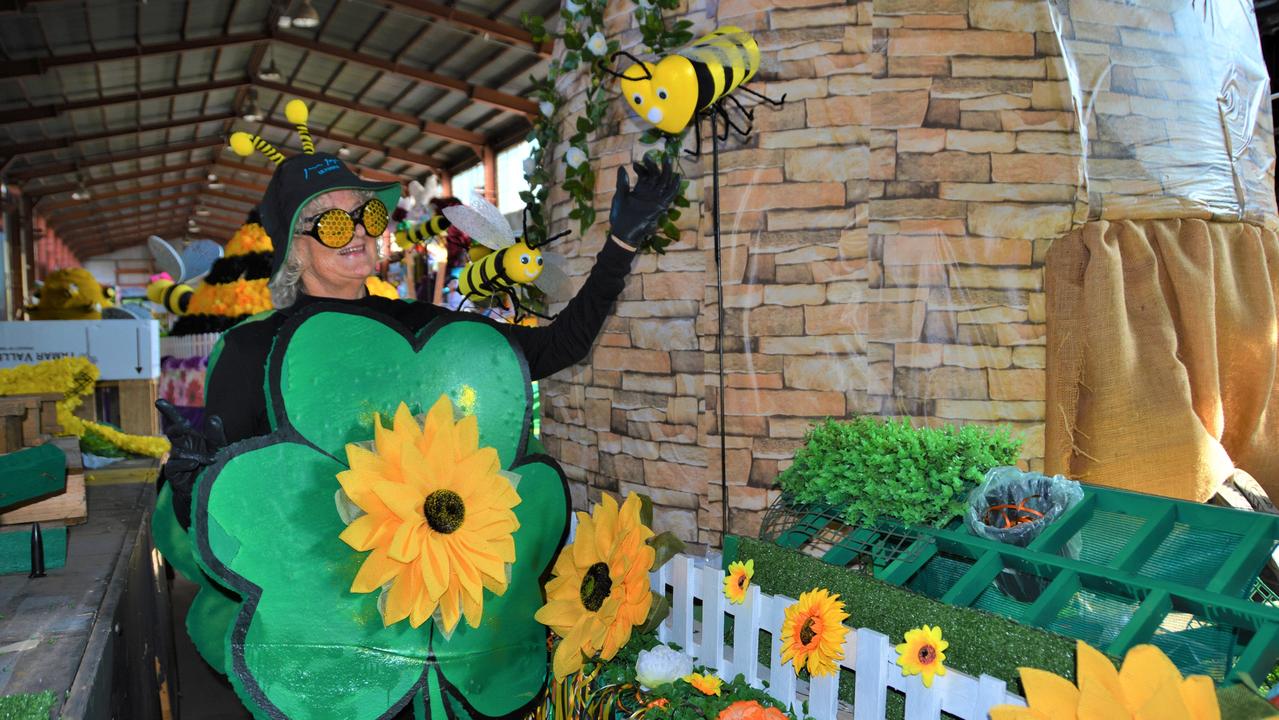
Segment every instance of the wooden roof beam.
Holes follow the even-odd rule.
[[[139,134],[152,131],[191,126],[222,121],[236,117],[234,113],[219,114],[140,125],[133,128],[112,130],[30,143],[25,143],[0,147],[0,157],[9,158],[51,150],[69,148],[78,143]]]
[[[143,92],[127,92],[86,100],[36,106],[22,109],[0,112],[0,124],[29,121],[56,117],[61,113],[113,104],[168,98],[182,95],[213,92],[218,90],[238,88],[250,84],[247,78],[235,79],[166,88]]]
[[[357,113],[386,120],[416,130],[425,135],[468,146],[477,152],[488,141],[482,134],[447,124],[423,120],[411,114],[366,105],[320,93],[278,83],[256,80],[254,86],[284,94],[334,106]]]
[[[204,176],[191,176],[168,181],[139,186],[109,193],[95,194],[90,200],[82,201],[72,200],[53,203],[43,203],[38,205],[39,212],[43,215],[58,210],[87,207],[99,201],[139,194],[174,187],[178,187],[195,184],[202,184],[208,182]]]
[[[426,0],[388,0],[387,6],[428,16],[490,37],[510,45],[527,48],[540,56],[549,58],[551,54],[550,43],[534,41],[531,33],[521,28],[480,15]]]
[[[424,167],[431,171],[444,170],[444,164],[441,160],[402,149],[386,146],[382,146],[372,142],[353,137],[328,132],[325,139],[354,147],[358,147],[383,154],[390,158]],[[290,131],[295,131],[295,127],[288,123],[269,118],[264,120],[262,124]]]
[[[279,33],[273,31],[273,38],[285,44],[372,67],[411,78],[427,84],[462,93],[472,100],[489,105],[503,111],[525,116],[531,121],[538,113],[537,102],[489,88],[479,87],[465,81],[450,77],[428,70],[376,57],[291,34]]]
[[[109,164],[221,146],[225,141],[221,138],[213,138],[185,143],[153,146],[121,155],[86,158],[75,162],[66,162],[34,167],[20,172],[12,173],[10,177],[20,184],[24,181],[76,172],[87,167]]]
[[[116,175],[110,175],[102,177],[86,177],[84,184],[88,186],[120,182],[176,172],[183,172],[194,169],[207,167],[209,163],[205,160],[177,165],[163,166],[151,169]],[[73,182],[44,187],[24,185],[22,189],[28,194],[38,199],[76,190],[80,187],[78,182]]]
[[[196,197],[201,194],[200,190],[196,189],[134,200],[116,204],[106,208],[89,208],[73,212],[60,214],[56,219],[58,228],[64,225],[74,225],[76,220],[92,218],[98,221],[106,221],[118,216],[108,214],[128,209],[152,206],[162,203]],[[51,217],[45,220],[53,220]]]
[[[150,56],[189,52],[196,50],[260,42],[269,38],[261,32],[235,35],[222,35],[177,42],[152,45],[127,47],[113,50],[102,50],[22,60],[12,60],[0,61],[0,76],[11,78],[43,75],[48,69],[83,64],[99,64],[115,60],[135,58],[142,59]]]

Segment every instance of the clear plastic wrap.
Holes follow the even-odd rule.
[[[1252,3],[1248,0],[1163,0],[1126,5],[1095,0],[1051,0],[1052,21],[1061,46],[1084,167],[1090,219],[1201,218],[1276,226],[1273,131],[1268,73],[1262,54]],[[1053,93],[1049,82],[1041,92]]]
[[[1083,498],[1083,490],[1079,483],[1059,475],[1050,477],[1039,473],[1023,472],[1013,467],[996,467],[987,473],[982,483],[971,491],[965,516],[965,526],[977,536],[1020,547],[1026,547],[1052,523]],[[1022,602],[1034,601],[1051,580],[1006,569],[996,579],[996,585],[1006,594]],[[1060,554],[1078,559],[1080,538],[1076,536],[1062,547]]]

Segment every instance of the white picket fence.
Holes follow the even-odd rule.
[[[796,601],[783,596],[763,595],[757,586],[751,584],[744,604],[730,604],[723,594],[723,573],[717,559],[701,559],[681,554],[652,574],[653,590],[672,595],[672,612],[658,630],[661,641],[677,644],[700,664],[714,669],[726,681],[741,673],[753,687],[761,688],[766,680],[768,694],[795,710],[807,698],[809,715],[817,720],[832,720],[851,717],[855,720],[883,720],[890,687],[905,694],[905,720],[938,720],[943,711],[966,720],[987,720],[989,708],[1002,704],[1026,705],[1023,699],[1007,691],[1005,681],[985,675],[977,679],[949,668],[944,676],[935,677],[931,688],[925,688],[919,676],[903,677],[897,664],[895,647],[886,635],[861,627],[847,634],[841,666],[855,672],[855,701],[851,710],[838,702],[839,674],[814,679],[808,686],[798,681],[792,665],[780,662],[780,634],[785,608]],[[759,631],[769,633],[772,646],[768,668],[758,662]],[[725,617],[734,618],[732,646],[724,645]],[[695,621],[694,600],[701,601],[701,622]],[[855,606],[846,608],[855,623],[858,611]]]
[[[170,336],[162,337],[160,353],[162,357],[167,356],[184,359],[194,357],[208,357],[221,335],[220,333],[208,333],[204,334],[179,336],[174,337]]]

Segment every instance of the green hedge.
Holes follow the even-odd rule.
[[[730,540],[724,561],[754,559],[754,581],[765,594],[798,597],[800,593],[820,586],[840,595],[850,615],[848,623],[851,627],[865,627],[887,635],[892,643],[903,642],[906,631],[924,624],[941,626],[944,638],[951,644],[947,651],[946,666],[974,676],[985,674],[1004,680],[1012,691],[1020,693],[1019,666],[1039,668],[1073,680],[1075,671],[1075,641],[1023,625],[1002,617],[974,609],[953,607],[849,569],[827,564],[816,558],[754,539],[737,537]],[[732,541],[736,541],[736,557],[727,557],[732,551]]]

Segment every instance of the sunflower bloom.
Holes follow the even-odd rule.
[[[1072,720],[1088,718],[1103,718],[1118,720],[1157,718],[1161,720],[1222,720],[1213,682],[1208,676],[1191,676],[1183,679],[1181,673],[1158,647],[1151,645],[1136,645],[1128,651],[1118,672],[1103,654],[1082,641],[1077,641],[1077,670],[1078,686],[1052,673],[1031,668],[1021,668],[1020,673],[1029,707],[1003,705],[991,708],[991,720]]]
[[[497,450],[479,446],[478,420],[472,414],[455,423],[454,408],[447,396],[440,396],[420,428],[404,403],[399,404],[390,431],[383,427],[380,418],[375,420],[375,453],[353,444],[346,446],[350,469],[336,475],[345,497],[360,510],[339,537],[357,551],[370,551],[350,587],[353,593],[385,592],[379,603],[386,627],[407,618],[415,628],[439,612],[441,630],[449,636],[463,615],[471,628],[480,626],[485,590],[501,596],[507,590],[508,566],[516,560],[513,534],[520,525],[512,509],[521,502],[510,479],[501,471]]]
[[[945,675],[947,669],[944,667],[945,651],[950,644],[942,638],[942,630],[939,626],[935,627],[925,626],[909,630],[905,636],[906,643],[896,645],[898,655],[897,663],[902,669],[903,676],[920,674],[924,686],[930,688],[935,675]]]
[[[591,515],[579,512],[575,542],[560,552],[553,569],[553,576],[545,588],[548,602],[535,615],[536,620],[548,626],[562,638],[553,657],[554,676],[559,680],[581,669],[584,659],[598,655],[604,660],[612,659],[630,637],[633,627],[646,621],[652,601],[648,574],[655,559],[655,550],[646,542],[654,533],[640,521],[641,500],[639,495],[631,494],[620,508],[615,500],[606,493]]]
[[[698,673],[693,673],[683,678],[683,680],[705,695],[721,696],[723,682],[721,678],[711,673],[702,674]]]
[[[838,670],[836,662],[844,657],[843,646],[848,629],[842,622],[849,617],[838,595],[832,595],[827,589],[814,589],[801,595],[800,599],[785,610],[784,619],[781,632],[782,662],[791,662],[797,675],[805,665],[813,677],[834,674]]]
[[[744,602],[750,582],[754,573],[753,558],[743,562],[738,561],[730,563],[728,574],[724,581],[724,592],[729,601],[735,604],[740,604]]]

